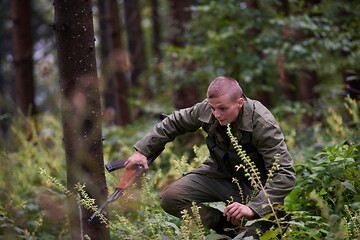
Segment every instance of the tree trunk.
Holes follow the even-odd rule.
[[[294,101],[296,98],[296,94],[294,90],[294,85],[291,80],[291,79],[295,79],[295,77],[285,70],[284,63],[284,59],[282,55],[279,55],[278,58],[279,79],[280,86],[282,90],[282,94],[286,100]]]
[[[13,23],[12,33],[13,37],[14,56],[15,76],[16,100],[17,107],[24,115],[34,115],[36,111],[34,99],[35,92],[34,88],[33,65],[32,52],[33,54],[31,26],[31,1],[25,0],[13,0],[11,3],[11,7]]]
[[[55,17],[54,28],[56,37],[59,68],[59,74],[62,97],[62,119],[67,168],[67,184],[69,189],[73,190],[75,184],[79,183],[87,185],[85,189],[91,198],[95,198],[97,205],[105,200],[107,194],[102,147],[101,110],[95,55],[94,33],[91,1],[81,1],[75,0],[71,1],[55,0]],[[69,200],[69,214],[72,239],[83,239],[84,235],[88,235],[92,240],[109,239],[109,231],[106,226],[96,221],[91,223],[86,220],[93,214],[77,205],[74,200]]]
[[[108,80],[109,85],[105,87],[111,91],[113,106],[115,110],[114,112],[115,116],[115,123],[120,126],[124,126],[132,122],[131,117],[130,109],[128,101],[129,97],[128,90],[128,83],[126,73],[130,71],[130,66],[128,53],[123,49],[121,20],[118,4],[116,0],[105,0],[105,10],[108,29],[106,39],[109,39],[109,47],[110,53],[107,57],[107,62],[109,63]]]
[[[314,100],[318,98],[318,93],[315,92],[315,87],[319,84],[319,80],[316,71],[314,70],[304,67],[299,70],[299,93],[301,101],[310,105],[310,106],[314,106]],[[298,29],[295,33],[295,38],[297,42],[301,42],[311,37],[310,33],[304,33],[303,29]],[[321,2],[320,0],[305,0],[305,9],[310,9]],[[307,125],[311,125],[315,119],[310,114],[306,113],[304,116],[304,123]],[[310,15],[314,17],[314,14]]]
[[[286,61],[282,55],[278,55],[278,62],[279,78],[279,82],[282,92],[283,95],[286,101],[287,100],[294,101],[296,98],[295,88],[295,84],[290,80],[295,78],[294,74],[293,76],[289,71],[287,71],[285,67]],[[289,4],[288,0],[280,0],[279,4],[277,8],[280,13],[285,16],[289,15],[290,8],[289,10]],[[291,36],[291,30],[288,24],[285,24],[282,32],[283,38],[289,40]]]
[[[272,103],[271,94],[267,91],[261,89],[261,85],[263,85],[267,85],[267,84],[264,77],[260,77],[260,79],[256,79],[256,84],[259,84],[260,86],[257,88],[260,89],[256,91],[256,98],[266,106],[269,107],[273,104]],[[256,38],[261,32],[261,30],[255,27],[250,29],[247,32],[249,36],[253,36],[253,38]],[[246,3],[247,7],[250,8],[259,9],[257,0],[247,0]],[[263,58],[263,54],[261,51],[257,51],[257,54],[261,60]],[[256,46],[249,46],[250,48],[254,48]]]
[[[318,79],[316,71],[312,70],[304,69],[300,69],[300,73],[299,80],[300,84],[299,88],[300,98],[303,103],[306,103],[310,105],[310,106],[314,106],[313,101],[319,97],[318,95],[319,94],[314,91],[316,86],[319,84],[319,79]],[[306,125],[310,125],[314,122],[314,118],[310,115],[306,113],[304,116],[304,121]]]
[[[130,57],[132,66],[131,77],[131,83],[136,87],[140,87],[139,76],[144,72],[146,64],[145,59],[145,55],[143,33],[141,27],[140,4],[139,0],[124,0],[125,16],[125,20],[126,28],[128,43],[128,48],[130,53]]]
[[[152,44],[153,55],[156,59],[157,57],[157,62],[160,62],[161,57],[161,52],[160,48],[161,42],[161,34],[160,19],[158,10],[159,6],[158,0],[151,0],[152,20],[152,33],[153,31]]]
[[[103,99],[103,106],[105,110],[104,117],[104,121],[112,123],[113,122],[113,118],[112,114],[106,114],[111,113],[114,108],[115,110],[113,91],[114,87],[110,75],[109,59],[110,53],[110,14],[107,6],[109,1],[110,0],[98,0],[99,17],[99,21],[100,47],[100,61],[101,63],[100,68],[101,72],[100,78],[102,83],[101,88]]]
[[[344,93],[353,99],[360,100],[360,74],[356,71],[355,66],[346,66],[346,67],[343,71],[343,73]],[[353,15],[352,10],[351,8],[347,8],[341,10],[336,13],[335,17],[336,17],[340,31],[347,31],[341,23],[343,22],[342,20],[348,18],[346,17],[351,16]],[[344,58],[351,58],[350,53],[352,52],[343,50],[340,52],[340,56]],[[350,41],[356,41],[356,36],[353,36]]]
[[[157,0],[151,0],[151,7],[152,15],[151,13],[152,25],[152,48],[151,65],[150,63],[151,68],[150,70],[153,78],[155,79],[154,83],[150,86],[160,86],[164,84],[163,81],[162,70],[161,72],[162,59],[163,55],[161,49],[161,45],[163,40],[161,36],[161,30],[162,28],[161,23],[161,19],[159,14],[160,8],[159,1]],[[154,90],[150,92],[152,93],[153,95],[156,90]]]
[[[191,21],[191,13],[189,9],[191,5],[191,0],[176,1],[178,0],[170,0],[169,3],[171,11],[170,12],[170,19],[171,24],[170,29],[169,40],[170,44],[176,47],[180,48],[185,47],[185,44],[183,36],[185,33],[185,24]],[[179,109],[188,107],[193,105],[199,101],[199,91],[197,87],[193,84],[186,84],[186,86],[180,87],[174,91],[174,106]],[[177,68],[186,68],[189,72],[193,70],[195,64],[185,59],[181,59],[179,60],[174,60],[173,66]],[[175,86],[181,82],[181,79],[174,79],[173,81]]]
[[[120,20],[119,9],[118,4],[116,0],[110,0],[109,8],[110,16],[111,14],[110,22],[111,58],[110,62],[112,63],[112,76],[114,84],[115,108],[115,120],[117,125],[124,126],[132,122],[130,110],[128,101],[129,97],[128,90],[128,84],[127,80],[126,73],[130,71],[130,66],[128,53],[124,50],[123,46],[121,32],[122,34],[122,28]]]

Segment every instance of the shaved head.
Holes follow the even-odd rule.
[[[211,82],[208,88],[207,93],[207,98],[217,98],[221,96],[226,95],[230,96],[231,100],[235,101],[240,98],[241,98],[243,93],[241,88],[239,84],[235,79],[228,77],[223,76],[219,76]]]

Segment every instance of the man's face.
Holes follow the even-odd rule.
[[[222,95],[222,96],[215,98],[208,98],[208,102],[210,107],[211,107],[212,113],[217,120],[219,121],[220,125],[225,126],[228,124],[233,122],[237,119],[244,102],[244,98],[239,98],[239,99],[235,101],[231,99],[231,97],[227,95]]]

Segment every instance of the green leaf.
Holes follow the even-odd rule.
[[[297,225],[301,227],[304,227],[306,225],[302,222],[290,221],[288,223],[292,225]]]
[[[320,195],[324,195],[328,193],[327,192],[325,188],[322,188],[319,193]]]
[[[277,234],[278,235],[280,231],[280,229],[275,229],[277,230],[269,230],[264,233],[261,237],[260,240],[268,240],[276,238]]]
[[[358,192],[356,191],[354,185],[348,182],[344,181],[343,183],[342,181],[342,185],[343,185],[348,189],[354,192],[354,193]]]
[[[335,161],[343,161],[345,159],[342,157],[337,157],[336,156]]]
[[[319,234],[319,230],[315,229],[308,229],[308,232],[310,236],[314,237]]]
[[[325,167],[312,167],[312,169],[317,171],[321,171],[325,170]]]

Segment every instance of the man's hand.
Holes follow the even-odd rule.
[[[225,208],[224,212],[224,216],[228,217],[227,218],[227,221],[237,221],[242,217],[251,217],[255,216],[256,213],[249,207],[245,205],[241,204],[237,202],[234,202]]]
[[[147,171],[148,170],[147,157],[141,153],[140,152],[136,152],[131,156],[130,156],[126,162],[124,164],[126,169],[130,169],[134,167],[134,166],[138,164],[143,166],[145,171]]]

